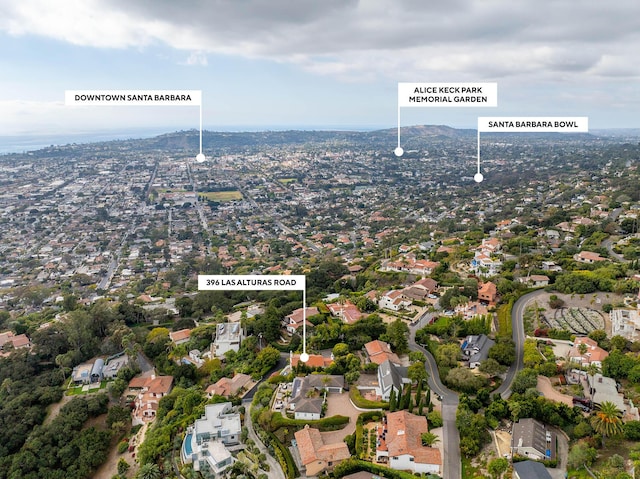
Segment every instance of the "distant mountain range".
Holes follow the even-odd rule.
[[[314,144],[321,144],[328,145],[333,143],[358,145],[367,144],[390,149],[394,149],[397,139],[397,128],[370,131],[312,130],[267,131],[255,132],[219,132],[203,131],[203,149],[218,148],[272,146]],[[401,132],[402,138],[408,140],[461,139],[465,138],[470,139],[476,137],[476,131],[471,129],[457,129],[442,125],[403,126]],[[161,135],[153,138],[142,140],[148,147],[171,150],[176,149],[192,149],[199,145],[199,132],[195,130],[188,130]]]
[[[313,145],[327,147],[331,145],[351,145],[355,147],[366,146],[392,151],[397,144],[397,127],[372,131],[316,130],[277,130],[228,132],[224,131],[203,131],[203,151],[215,150],[231,152],[235,149],[242,148],[251,150],[267,146],[280,147],[286,145]],[[183,130],[151,137],[142,133],[139,138],[135,138],[139,133],[133,131],[128,135],[122,131],[111,137],[106,133],[75,135],[15,137],[0,137],[0,153],[31,151],[53,145],[100,143],[107,141],[137,142],[141,148],[171,151],[197,151],[199,147],[199,130]],[[476,129],[458,129],[443,125],[402,126],[401,133],[402,146],[410,149],[428,146],[435,142],[456,140],[471,141],[476,139]],[[630,140],[640,137],[640,129],[594,129],[588,134],[579,134],[584,138],[605,137]],[[535,135],[556,140],[570,135],[553,133]],[[483,133],[483,137],[493,135],[505,137],[512,134]]]

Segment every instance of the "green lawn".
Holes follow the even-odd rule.
[[[461,458],[462,472],[462,479],[485,479],[485,475],[482,472],[480,468],[472,465],[470,459],[463,457]]]
[[[107,386],[108,381],[103,380],[98,387],[92,387],[85,390],[84,389],[86,385],[74,386],[71,385],[71,381],[69,381],[69,385],[65,394],[68,396],[76,395],[89,394],[104,390]]]
[[[297,181],[297,179],[295,178],[279,178],[278,181],[279,182],[284,185],[286,185]]]
[[[244,199],[241,192],[236,190],[230,191],[208,192],[203,193],[199,193],[199,196],[209,200],[218,202],[235,201]]]
[[[569,470],[568,472],[568,476],[566,476],[570,479],[592,479],[592,478],[584,468],[583,468],[579,470]]]

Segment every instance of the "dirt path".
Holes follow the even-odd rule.
[[[138,433],[131,438],[130,444],[135,444],[136,446],[133,452],[126,452],[122,454],[118,453],[117,448],[117,443],[113,444],[106,461],[102,465],[93,475],[93,479],[110,479],[117,474],[117,466],[120,458],[124,459],[129,463],[130,467],[127,473],[127,477],[134,477],[134,476],[138,469],[138,464],[135,459],[138,445],[142,443],[147,430],[148,424],[145,424]]]
[[[53,420],[59,413],[62,407],[66,404],[71,401],[74,396],[63,395],[62,399],[58,402],[50,406],[48,410],[47,416],[42,424],[46,425],[50,424]]]
[[[511,439],[511,434],[506,431],[500,430],[496,430],[494,434],[493,433],[498,457],[505,457],[505,455],[510,455]]]
[[[543,394],[545,398],[550,399],[557,402],[563,403],[570,407],[573,407],[573,397],[563,394],[558,391],[554,389],[549,378],[542,376],[538,376],[537,381],[537,389]]]
[[[120,455],[117,450],[117,442],[111,449],[106,461],[102,465],[93,475],[93,479],[110,479],[118,473],[117,466],[120,458],[124,458],[129,463],[130,467],[129,471],[134,470],[135,460],[133,457],[133,453],[126,452]],[[131,472],[128,472],[127,476],[132,477]]]

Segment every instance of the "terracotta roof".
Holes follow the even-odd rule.
[[[438,285],[437,281],[431,278],[424,278],[414,283],[413,287],[414,286],[417,286],[422,287],[430,291],[433,291],[437,289]]]
[[[330,462],[335,463],[349,458],[350,454],[347,446],[344,442],[340,442],[331,444],[325,444],[318,429],[312,428],[307,424],[304,429],[298,431],[294,434],[303,466],[318,461]]]
[[[139,389],[144,387],[147,382],[149,378],[147,377],[135,377],[130,380],[129,384],[129,388],[135,389]]]
[[[378,340],[374,340],[365,344],[364,346],[367,352],[370,356],[384,352],[389,353],[391,352],[390,346],[386,343],[382,341]]]
[[[147,387],[149,393],[162,394],[167,394],[171,389],[173,381],[173,376],[158,376],[153,379],[147,383],[146,387]]]
[[[190,329],[183,329],[181,330],[169,333],[169,334],[172,341],[175,342],[181,341],[189,338],[190,336]]]
[[[305,364],[306,366],[314,368],[318,367],[322,368],[327,366],[333,362],[330,358],[326,358],[321,355],[313,354],[309,354],[309,360]],[[300,359],[300,354],[293,354],[291,360],[291,367],[296,367]]]
[[[0,348],[7,342],[11,341],[14,336],[14,335],[12,331],[8,331],[6,332],[0,333]]]
[[[358,308],[354,304],[347,300],[344,304],[338,303],[340,302],[327,304],[327,306],[332,315],[341,317],[345,323],[351,324],[360,319],[364,314],[360,312]]]
[[[382,341],[378,340],[374,340],[364,345],[366,351],[369,357],[370,361],[379,365],[388,360],[396,364],[400,364],[400,360],[396,354],[392,352],[390,346],[386,343]]]
[[[435,269],[440,266],[440,263],[427,260],[419,260],[414,262],[414,267],[417,267],[427,269]]]
[[[150,376],[148,377],[134,377],[129,383],[129,388],[137,388],[146,389],[146,392],[159,394],[160,393],[167,394],[171,389],[173,381],[173,376]]]
[[[586,251],[581,251],[578,256],[583,259],[587,259],[593,261],[604,261],[607,259],[602,257],[601,258],[600,254],[594,252]]]
[[[389,456],[398,456],[407,454],[415,457],[415,462],[441,465],[442,463],[440,452],[437,448],[433,448],[422,446],[421,439],[421,434],[428,431],[427,419],[423,416],[417,416],[403,410],[387,414],[387,431],[385,436],[385,440]]]
[[[232,378],[223,377],[214,384],[210,385],[206,390],[206,394],[212,395],[229,396],[237,394],[237,392],[251,382],[251,376],[242,373],[238,373]]]
[[[28,346],[30,345],[30,341],[28,337],[24,334],[20,334],[20,335],[14,337],[11,341],[14,347],[14,348],[18,348]]]
[[[587,337],[577,337],[574,341],[574,345],[569,351],[567,355],[570,358],[581,358],[583,363],[602,362],[609,354],[607,351],[599,347],[596,341]],[[587,351],[583,354],[580,353],[579,348],[579,344],[585,344],[587,347]]]
[[[530,278],[533,281],[549,281],[550,279],[548,276],[544,275],[531,275]]]
[[[28,337],[24,334],[16,335],[11,331],[6,331],[8,332],[0,333],[0,350],[6,343],[11,343],[15,349],[16,348],[25,347],[30,345],[30,341]]]
[[[289,315],[287,317],[288,319],[293,320],[296,324],[300,323],[301,324],[303,320],[303,308],[299,308],[294,311]],[[306,318],[319,314],[318,308],[314,307],[306,308]]]
[[[384,294],[386,296],[391,299],[401,298],[403,292],[401,291],[403,290],[391,290]]]
[[[481,294],[490,294],[495,295],[497,292],[497,288],[495,284],[491,282],[486,282],[479,287],[478,293]]]

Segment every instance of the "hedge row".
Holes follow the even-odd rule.
[[[287,479],[294,479],[299,476],[299,472],[289,449],[283,445],[273,433],[268,432],[271,444],[274,448],[274,453],[284,472]]]
[[[297,420],[284,417],[281,413],[277,412],[273,414],[271,421],[271,426],[274,431],[282,427],[293,427],[297,429],[301,429],[307,424],[318,429],[322,432],[331,431],[340,429],[349,422],[350,418],[345,416],[338,415],[325,418],[318,420]]]
[[[368,411],[360,414],[356,422],[355,439],[355,445],[356,457],[361,458],[363,453],[364,441],[363,434],[364,436],[364,430],[363,426],[365,422],[368,422],[374,420],[380,420],[384,413],[381,411]]]
[[[377,421],[381,419],[384,414],[384,412],[380,411],[368,411],[362,413],[358,415],[357,423],[364,424],[364,422],[371,421]]]
[[[333,475],[337,479],[341,478],[346,475],[361,471],[366,471],[387,479],[416,479],[416,475],[406,472],[398,471],[374,464],[366,461],[351,458],[342,462],[335,467]],[[424,478],[437,478],[440,476],[434,475],[423,475]]]
[[[498,328],[497,335],[503,337],[512,338],[512,319],[511,315],[514,302],[513,299],[506,304],[501,305],[498,309],[497,315],[498,319]]]
[[[355,439],[355,445],[356,457],[360,458],[362,457],[363,441],[363,425],[361,421],[356,422]]]
[[[373,401],[363,398],[359,391],[356,387],[351,387],[349,392],[351,400],[357,407],[365,409],[389,409],[389,403],[381,401]]]

